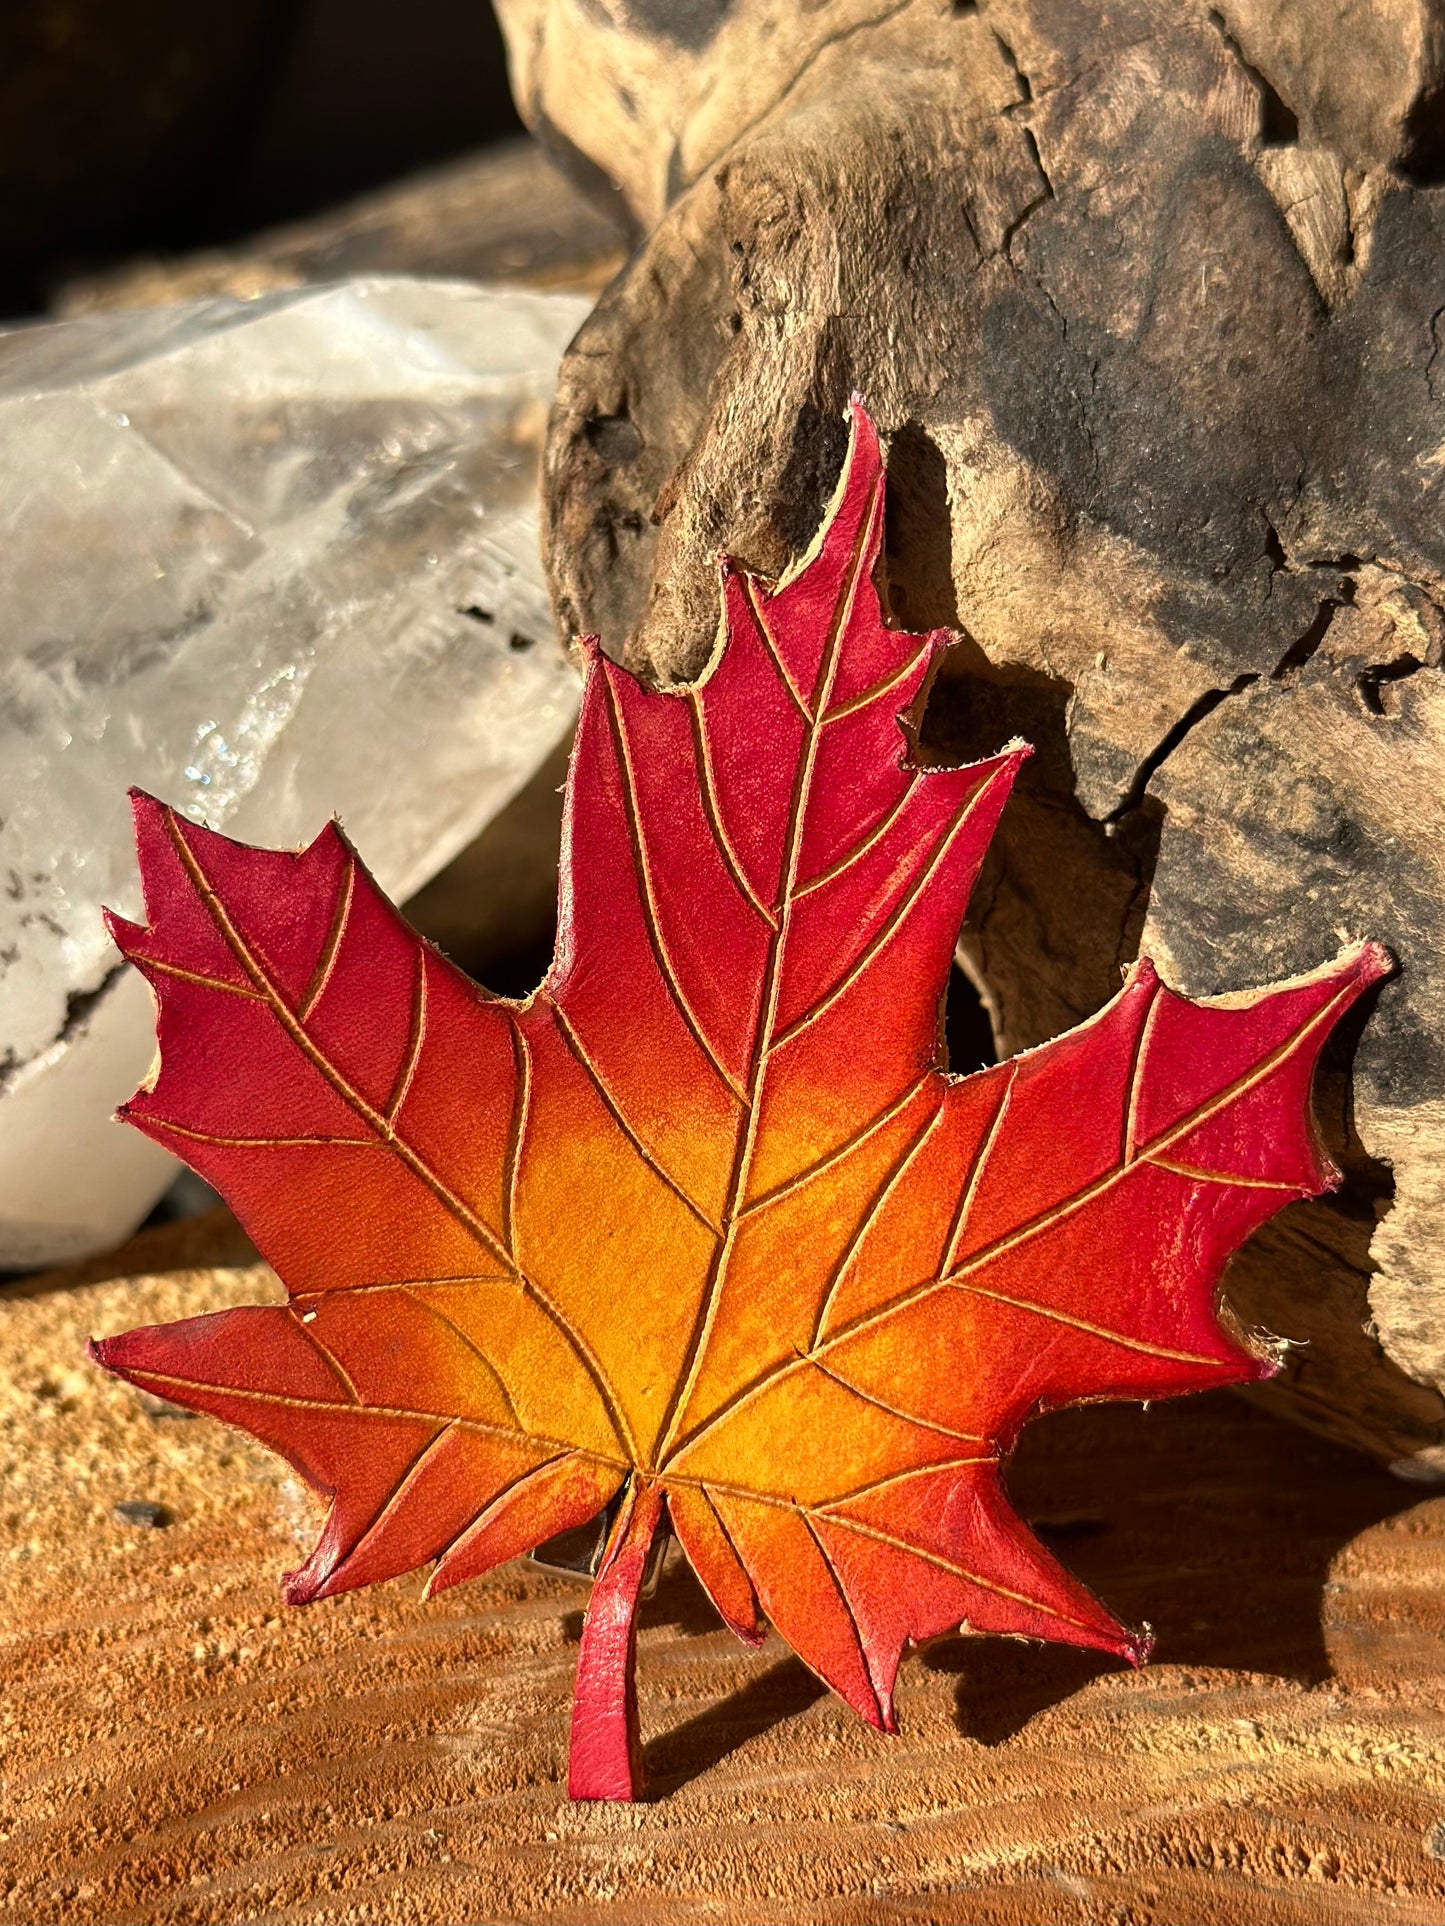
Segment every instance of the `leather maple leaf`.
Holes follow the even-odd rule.
[[[963,768],[918,767],[907,722],[949,637],[886,628],[873,581],[882,517],[882,463],[872,423],[856,403],[847,465],[814,548],[776,589],[725,563],[718,648],[695,685],[649,691],[591,646],[567,793],[557,953],[542,987],[521,1003],[483,992],[406,926],[333,824],[300,854],[247,849],[135,796],[148,925],[110,924],[159,1002],[160,1070],[122,1113],[219,1188],[288,1288],[288,1306],[229,1310],[98,1342],[93,1355],[133,1383],[253,1432],[332,1499],[318,1545],[284,1584],[290,1602],[316,1600],[433,1562],[431,1591],[468,1579],[619,1502],[583,1633],[573,1723],[571,1790],[578,1797],[631,1798],[639,1778],[632,1676],[638,1585],[662,1510],[725,1622],[752,1641],[764,1618],[866,1721],[891,1730],[894,1676],[905,1645],[959,1627],[1088,1645],[1138,1661],[1145,1649],[1032,1536],[1005,1498],[1000,1464],[1029,1416],[1080,1399],[1144,1399],[1268,1375],[1274,1365],[1219,1325],[1214,1291],[1227,1256],[1276,1209],[1337,1182],[1309,1120],[1311,1069],[1331,1025],[1389,961],[1365,944],[1301,980],[1203,1005],[1173,993],[1141,959],[1107,1008],[1054,1043],[964,1078],[945,1071],[940,1006],[969,890],[1026,748]]]

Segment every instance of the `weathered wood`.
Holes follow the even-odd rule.
[[[727,1635],[684,1568],[671,1567],[643,1621],[639,1671],[642,1724],[657,1799],[632,1809],[566,1803],[566,1727],[584,1591],[520,1565],[422,1603],[419,1577],[298,1611],[280,1606],[276,1575],[307,1543],[317,1508],[280,1464],[240,1437],[134,1393],[84,1364],[85,1335],[280,1294],[265,1271],[211,1270],[51,1290],[6,1303],[0,1329],[0,1725],[5,1791],[0,1829],[0,1919],[63,1922],[462,1920],[1136,1922],[1437,1922],[1445,1906],[1445,1503],[1227,1396],[1061,1414],[1028,1433],[1012,1481],[1024,1509],[1066,1559],[1127,1619],[1154,1621],[1158,1657],[1139,1675],[1068,1649],[953,1638],[907,1660],[899,1679],[900,1738],[889,1741],[852,1719],[776,1641],[753,1653]],[[137,1500],[166,1508],[163,1528],[123,1523],[114,1506]]]
[[[1210,995],[1302,971],[1366,933],[1388,942],[1400,960],[1327,1094],[1324,1127],[1351,1174],[1345,1193],[1262,1234],[1226,1286],[1241,1314],[1299,1342],[1274,1400],[1421,1473],[1445,1473],[1445,693],[1445,391],[1438,363],[1445,309],[1445,193],[1428,184],[1441,144],[1442,35],[1426,0],[1224,6],[1031,0],[780,8],[764,0],[629,9],[621,22],[580,0],[503,0],[523,112],[609,169],[654,231],[603,299],[566,360],[547,458],[550,563],[560,620],[664,678],[697,670],[716,631],[713,560],[721,548],[776,574],[807,540],[839,466],[846,394],[859,388],[890,437],[888,591],[900,622],[960,626],[970,637],[936,694],[925,733],[940,751],[988,753],[1017,731],[1039,747],[980,889],[962,954],[991,1007],[1001,1050],[1035,1043],[1098,1007],[1142,941],[1181,989]]]

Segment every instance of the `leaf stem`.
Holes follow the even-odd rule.
[[[585,1620],[578,1663],[571,1730],[569,1794],[572,1799],[630,1802],[640,1794],[644,1781],[634,1682],[637,1608],[652,1539],[663,1509],[661,1486],[634,1477],[627,1487],[599,1566]]]

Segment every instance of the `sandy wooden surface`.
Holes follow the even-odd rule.
[[[1137,1676],[1063,1649],[955,1638],[907,1660],[900,1681],[901,1738],[889,1742],[858,1725],[775,1641],[751,1654],[722,1632],[687,1572],[670,1568],[643,1624],[638,1675],[654,1797],[635,1809],[569,1807],[564,1795],[567,1718],[583,1592],[520,1565],[422,1604],[419,1578],[294,1612],[280,1605],[275,1579],[307,1539],[315,1506],[276,1462],[209,1421],[172,1415],[85,1366],[83,1337],[275,1292],[267,1272],[204,1270],[31,1293],[0,1304],[0,1637],[4,1647],[0,1918],[43,1921],[756,1921],[1441,1922],[1445,1914],[1445,1501],[1223,1395],[1153,1408],[1107,1407],[1050,1419],[1032,1431],[1013,1480],[1023,1508],[1119,1613],[1157,1627],[1157,1661]],[[137,1499],[166,1507],[161,1528],[122,1523],[113,1506]]]

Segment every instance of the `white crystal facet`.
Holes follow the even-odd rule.
[[[161,1150],[107,1122],[152,1056],[148,1010],[101,928],[100,905],[141,914],[125,790],[137,783],[217,828],[258,843],[298,845],[337,812],[385,889],[403,901],[480,831],[536,769],[574,720],[577,680],[556,644],[536,544],[536,464],[540,430],[562,350],[588,309],[578,297],[399,279],[375,280],[29,328],[0,337],[0,1037],[0,1267],[59,1261],[111,1244],[143,1217],[175,1167]]]

